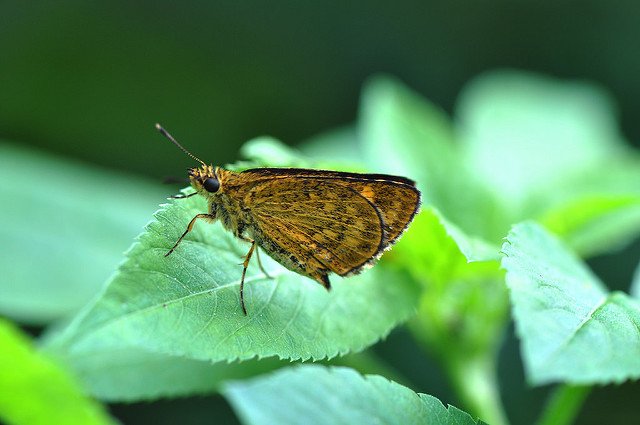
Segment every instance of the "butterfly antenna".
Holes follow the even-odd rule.
[[[169,140],[185,153],[193,159],[199,162],[204,166],[206,166],[206,164],[201,160],[190,152],[185,148],[159,124],[157,123],[156,122],[156,127],[159,132],[165,137]]]

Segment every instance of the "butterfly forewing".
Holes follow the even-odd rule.
[[[405,229],[418,209],[420,196],[412,181],[401,177],[373,174],[361,174],[303,169],[266,169],[247,170],[239,175],[250,177],[251,184],[239,190],[245,193],[245,205],[251,212],[256,223],[268,238],[312,267],[316,265],[340,275],[355,273],[364,266],[373,262]],[[278,184],[278,180],[287,178],[286,185]]]
[[[381,217],[373,204],[352,189],[327,180],[299,177],[288,183],[286,189],[274,192],[267,180],[252,187],[252,203],[250,209],[256,225],[263,232],[265,236],[296,256],[298,260],[307,263],[318,263],[321,268],[340,275],[344,275],[361,266],[380,251],[385,237]]]
[[[271,179],[311,178],[318,182],[327,181],[353,189],[372,203],[381,215],[385,229],[385,242],[391,244],[401,235],[413,218],[419,207],[420,201],[420,193],[412,180],[403,177],[381,174],[366,174],[305,169],[267,168],[244,171],[241,175],[251,175],[251,178],[257,180]]]
[[[405,183],[394,181],[377,180],[363,181],[352,181],[345,182],[373,204],[381,215],[385,232],[385,244],[390,244],[394,242],[406,228],[409,223],[415,214],[419,204],[419,193],[416,188]]]

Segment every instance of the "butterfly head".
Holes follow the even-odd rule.
[[[204,166],[189,169],[188,173],[191,184],[194,189],[200,193],[206,194],[215,194],[220,190],[221,186],[218,174],[219,168],[208,165],[202,165]]]
[[[223,171],[219,168],[211,165],[207,165],[201,160],[186,149],[169,134],[160,124],[155,124],[160,133],[185,153],[193,159],[199,162],[203,166],[191,168],[188,171],[189,178],[192,186],[196,191],[204,195],[214,195],[220,191],[221,186],[219,177]]]

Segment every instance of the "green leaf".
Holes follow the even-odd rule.
[[[504,255],[502,266],[507,271],[506,280],[510,289],[517,332],[521,340],[521,349],[528,378],[533,384],[543,384],[556,381],[564,381],[574,384],[607,383],[640,378],[640,303],[620,292],[608,293],[604,286],[581,261],[539,225],[529,222],[515,225],[502,248]]]
[[[560,82],[552,79],[514,71],[493,72],[480,77],[468,85],[458,100],[456,117],[463,149],[469,165],[477,177],[497,195],[513,216],[522,217],[528,213],[524,210],[528,199],[535,191],[548,192],[564,180],[581,173],[606,165],[609,160],[624,154],[623,144],[610,97],[602,90],[590,84]]]
[[[329,130],[314,136],[302,142],[299,146],[302,152],[314,159],[326,162],[348,162],[354,164],[362,164],[363,155],[359,146],[355,127],[352,125]]]
[[[278,167],[298,167],[302,168],[309,167],[310,160],[302,158],[301,153],[289,147],[279,140],[267,136],[263,136],[248,141],[242,146],[241,151],[242,156],[253,162],[251,168],[263,166]],[[230,167],[234,170],[238,167]]]
[[[347,424],[351,425],[364,424],[411,424],[426,423],[435,425],[446,424],[473,424],[480,423],[464,412],[452,406],[446,407],[437,399],[428,395],[415,393],[408,388],[376,375],[363,376],[348,368],[338,367],[329,368],[315,365],[308,365],[282,369],[270,375],[246,381],[228,383],[223,392],[244,424],[250,425],[271,424]]]
[[[627,159],[609,161],[606,165],[572,179],[568,179],[558,185],[552,193],[541,194],[539,199],[534,199],[530,202],[544,207],[536,215],[538,220],[548,229],[562,238],[568,245],[582,256],[590,256],[625,246],[640,234],[640,158],[636,155],[631,155]]]
[[[418,341],[422,343],[430,353],[435,354],[449,376],[458,395],[468,409],[492,423],[507,423],[502,412],[495,374],[496,353],[501,343],[508,312],[508,302],[503,274],[495,257],[497,249],[480,240],[474,240],[446,220],[435,209],[426,209],[417,215],[413,225],[399,242],[392,256],[393,263],[409,270],[414,278],[424,289],[420,299],[418,314],[410,322],[410,329]]]
[[[144,351],[135,347],[107,349],[91,353],[57,353],[49,347],[52,352],[64,361],[91,395],[102,400],[109,401],[126,402],[156,399],[162,397],[173,397],[212,393],[218,390],[223,381],[231,379],[241,379],[273,370],[283,363],[274,359],[253,360],[229,363],[214,363]]]
[[[497,241],[507,230],[500,208],[493,196],[478,184],[478,180],[469,174],[455,143],[453,127],[445,113],[398,82],[387,78],[376,78],[368,83],[363,92],[358,128],[358,135],[364,157],[371,170],[405,176],[416,180],[423,195],[423,204],[436,206],[447,218],[470,234]]]
[[[419,282],[424,289],[420,299],[419,315],[415,318],[412,324],[422,340],[426,340],[431,349],[440,352],[444,359],[452,359],[451,351],[459,349],[467,355],[491,352],[500,339],[506,318],[508,303],[503,282],[503,274],[500,269],[494,253],[485,242],[477,242],[481,249],[475,250],[476,245],[461,231],[453,227],[435,209],[427,209],[418,214],[413,225],[399,242],[390,259],[396,264],[410,271],[415,280]],[[460,246],[467,247],[464,252]]]
[[[356,277],[342,280],[333,277],[334,289],[330,292],[311,280],[284,269],[264,254],[262,260],[272,278],[265,277],[253,261],[247,272],[245,294],[248,316],[243,316],[239,303],[239,283],[242,268],[240,264],[249,247],[247,243],[238,241],[218,224],[199,223],[170,257],[163,256],[182,233],[190,219],[207,208],[204,198],[198,197],[176,200],[162,207],[131,250],[99,300],[76,318],[55,345],[73,354],[97,352],[125,347],[135,347],[146,351],[201,360],[222,361],[274,356],[291,359],[321,359],[361,350],[377,341],[414,312],[416,290],[401,273],[376,267]]]
[[[549,230],[563,239],[571,248],[582,256],[586,257],[597,254],[614,247],[620,247],[630,242],[640,231],[640,195],[598,195],[591,197],[584,197],[563,204],[546,212],[539,221]]]
[[[0,391],[0,419],[3,423],[16,424],[109,424],[113,423],[101,406],[83,395],[75,382],[55,363],[35,351],[27,337],[8,321],[0,319]]]
[[[0,236],[4,253],[0,257],[0,269],[4,272],[0,282],[0,314],[31,324],[43,324],[76,311],[93,297],[121,260],[121,254],[147,221],[153,205],[165,197],[164,190],[141,179],[93,168],[88,166],[7,144],[0,144],[0,156],[4,160],[0,171],[0,198],[5,200],[0,211]]]

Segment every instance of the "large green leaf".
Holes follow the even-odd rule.
[[[126,401],[152,400],[161,397],[175,397],[216,392],[223,381],[230,379],[241,379],[275,369],[283,362],[273,359],[252,360],[228,363],[224,362],[216,363],[144,351],[133,347],[106,349],[90,353],[57,353],[79,380],[90,394],[102,400],[119,402]]]
[[[529,197],[535,192],[550,192],[564,180],[577,174],[605,164],[610,159],[618,156],[624,151],[611,100],[600,88],[584,83],[567,83],[520,72],[505,71],[488,74],[471,82],[459,98],[457,106],[457,123],[466,160],[479,179],[492,189],[513,214],[526,214],[525,205]]]
[[[610,160],[608,164],[571,179],[567,179],[557,186],[553,192],[538,195],[542,199],[532,200],[530,204],[537,205],[541,210],[536,215],[538,220],[548,229],[560,237],[574,250],[582,256],[588,256],[597,254],[626,245],[640,234],[640,158],[636,155],[631,155],[623,160]]]
[[[619,382],[627,379],[640,377],[640,303],[620,292],[609,293],[601,282],[569,251],[558,241],[537,224],[524,223],[514,226],[502,248],[504,255],[502,265],[507,271],[506,280],[510,289],[517,332],[521,340],[521,349],[529,380],[537,385],[559,380],[579,384]]]
[[[0,144],[0,156],[3,164],[0,168],[0,197],[4,200],[0,212],[2,251],[0,258],[0,313],[26,323],[41,324],[76,311],[93,297],[121,260],[123,252],[148,219],[153,207],[167,190],[138,178],[106,171],[7,144]]]
[[[128,347],[135,347],[145,351],[203,360],[219,361],[274,356],[291,359],[320,359],[360,350],[374,343],[411,315],[415,310],[416,288],[410,285],[401,273],[382,268],[375,268],[355,277],[343,280],[333,277],[334,289],[330,292],[310,280],[285,269],[263,254],[262,259],[272,278],[266,278],[253,261],[247,273],[244,292],[249,316],[243,316],[239,303],[240,262],[248,249],[248,244],[236,240],[218,224],[199,223],[170,257],[163,257],[195,214],[206,210],[204,198],[196,197],[176,200],[162,207],[134,246],[100,298],[77,318],[55,342],[56,349],[74,355]]]
[[[622,246],[634,239],[640,232],[640,194],[638,195],[597,195],[590,197],[583,197],[563,204],[548,211],[541,217],[540,222],[549,230],[559,236],[574,250],[582,256],[588,256],[600,253],[609,249]]]
[[[491,194],[485,190],[469,172],[462,161],[455,142],[453,126],[444,112],[395,80],[381,77],[370,81],[364,89],[358,125],[358,136],[365,161],[372,171],[402,175],[416,180],[423,193],[423,204],[436,206],[447,218],[470,234],[496,241],[508,231],[500,208]]]
[[[423,423],[436,425],[473,424],[480,423],[464,412],[452,406],[446,407],[437,399],[428,395],[415,393],[408,388],[376,375],[363,376],[348,368],[309,365],[283,369],[270,375],[249,380],[229,383],[223,392],[243,422],[248,425],[273,424],[347,424],[351,425],[366,424],[416,424]]]
[[[349,125],[332,129],[314,136],[302,142],[299,147],[306,155],[320,161],[345,162],[362,165],[363,154],[358,143],[355,126]]]
[[[8,321],[0,319],[0,381],[0,422],[12,424],[79,424],[96,425],[113,423],[100,405],[85,397],[78,386],[68,374],[52,361],[34,350],[27,337]]]

